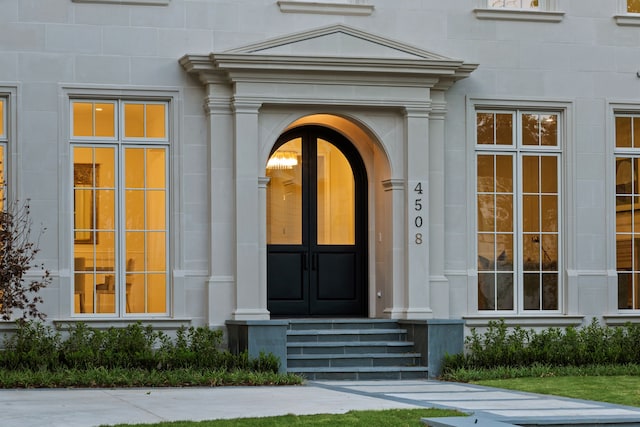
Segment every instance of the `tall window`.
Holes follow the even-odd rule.
[[[560,186],[561,144],[559,130],[560,114],[554,112],[504,111],[476,111],[476,168],[478,307],[479,311],[535,311],[559,309],[560,263]]]
[[[168,186],[168,103],[120,100],[72,100],[71,105],[71,143],[73,168],[74,308],[74,313],[85,314],[97,313],[113,315],[166,313],[168,293],[167,248],[168,229],[167,214]]]
[[[627,0],[627,13],[640,13],[640,0]]]
[[[640,309],[640,186],[638,180],[638,173],[640,165],[640,115],[634,114],[617,114],[615,118],[615,160],[616,182],[616,266],[618,278],[618,309]]]

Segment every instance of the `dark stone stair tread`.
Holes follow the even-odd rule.
[[[414,343],[407,341],[328,341],[324,342],[310,341],[297,341],[295,342],[287,342],[287,347],[297,347],[301,346],[312,347],[329,347],[352,346],[354,347],[359,346],[408,346],[413,347]]]
[[[387,334],[407,334],[407,329],[384,329],[331,329],[297,330],[287,330],[287,336],[303,336],[307,335],[311,336],[316,335],[364,335]]]
[[[393,372],[397,371],[410,372],[427,372],[429,367],[417,366],[392,366],[370,367],[355,367],[301,367],[289,368],[288,371],[294,373],[328,373],[351,372]]]
[[[294,354],[286,356],[289,359],[314,359],[351,358],[355,359],[360,358],[407,358],[412,357],[417,358],[421,357],[421,353],[349,353],[345,354],[341,353],[334,353],[330,354]]]

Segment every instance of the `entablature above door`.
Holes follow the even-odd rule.
[[[383,87],[388,89],[383,98],[394,99],[412,98],[406,88],[417,88],[445,90],[457,81],[467,77],[477,68],[477,64],[471,64],[421,49],[341,24],[329,26],[284,36],[218,53],[186,55],[179,60],[187,72],[197,74],[204,84],[244,84],[243,95],[249,95],[257,90],[255,84],[293,84],[365,87]],[[292,91],[280,94],[286,98]]]

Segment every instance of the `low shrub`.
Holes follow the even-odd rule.
[[[622,327],[601,326],[595,318],[591,323],[581,328],[568,327],[564,328],[553,327],[537,332],[532,329],[526,330],[520,327],[508,328],[503,320],[490,322],[486,331],[482,334],[473,329],[465,341],[465,353],[445,356],[443,363],[443,378],[451,378],[454,374],[459,377],[469,372],[478,372],[489,369],[510,371],[535,367],[546,369],[550,367],[575,367],[621,365],[640,365],[640,325],[629,323]]]
[[[59,332],[39,322],[19,322],[17,332],[4,341],[4,350],[0,352],[0,368],[12,370],[54,370],[63,368],[75,370],[116,369],[140,369],[148,371],[167,371],[181,369],[236,371],[241,370],[262,373],[277,373],[280,366],[280,360],[272,354],[261,354],[255,358],[249,358],[247,353],[232,354],[227,350],[221,348],[223,337],[222,331],[201,327],[182,327],[177,331],[175,340],[160,331],[155,331],[151,325],[144,326],[140,322],[127,325],[123,328],[110,328],[106,330],[93,329],[80,322],[69,326],[68,334],[64,340]]]
[[[25,321],[18,321],[18,329],[16,333],[5,339],[4,346],[4,350],[0,354],[0,365],[12,369],[32,369],[36,370],[49,369],[56,369],[60,364],[60,349],[61,339],[60,334],[49,326],[45,326],[41,322]]]

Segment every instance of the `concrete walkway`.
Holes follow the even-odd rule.
[[[335,382],[325,381],[311,382],[303,386],[267,387],[174,388],[106,389],[70,389],[0,390],[0,427],[55,426],[82,427],[122,423],[150,423],[163,421],[194,420],[247,417],[259,417],[290,414],[342,413],[352,410],[428,407],[452,408],[471,413],[474,417],[514,423],[534,420],[553,420],[616,422],[640,421],[640,408],[636,408],[496,389],[471,385],[426,381],[383,381]]]

